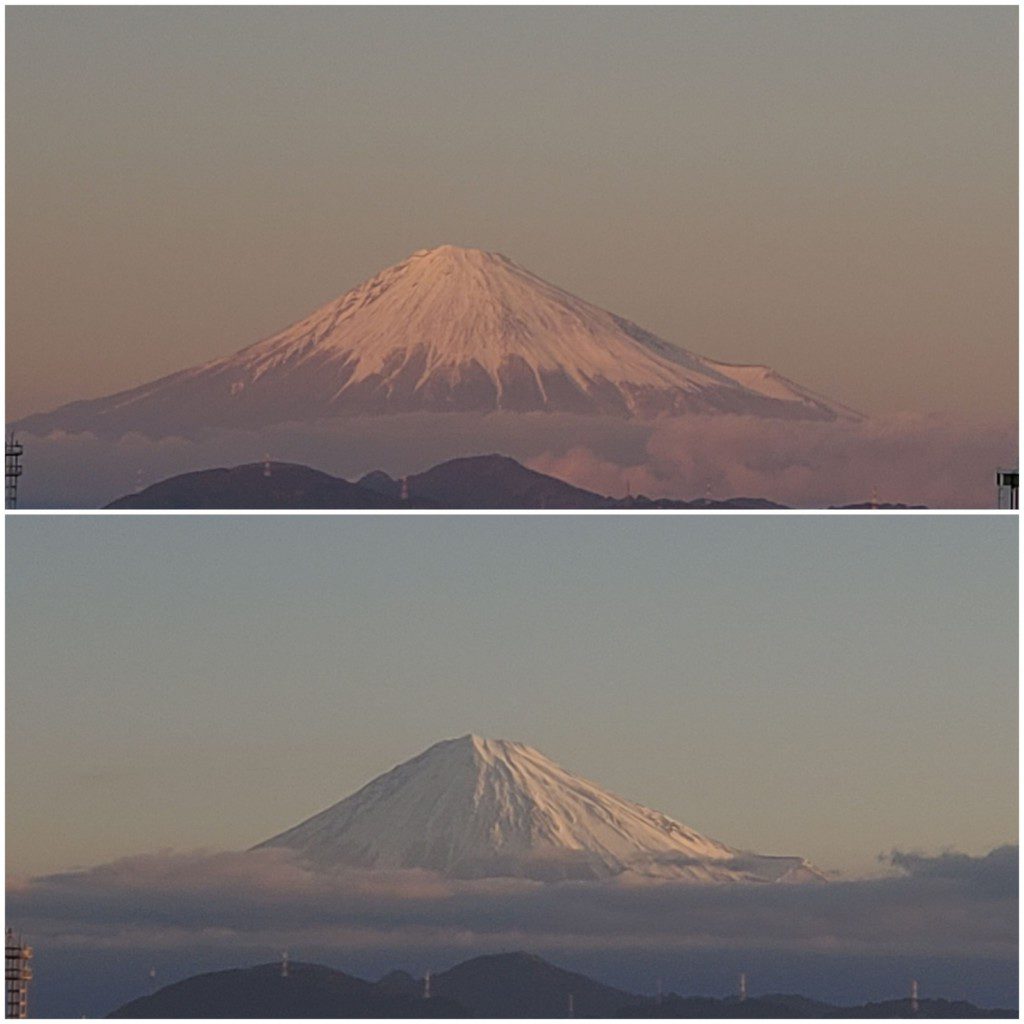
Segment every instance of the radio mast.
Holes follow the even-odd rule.
[[[13,432],[7,436],[6,447],[5,473],[6,489],[6,497],[5,506],[9,509],[15,509],[17,505],[17,494],[18,480],[22,473],[21,458],[24,450],[22,444],[16,440]]]
[[[9,928],[6,931],[6,968],[5,975],[6,997],[6,1018],[21,1019],[28,1017],[28,987],[33,975],[29,962],[33,955],[33,949],[23,943],[21,936],[15,936],[13,930]]]

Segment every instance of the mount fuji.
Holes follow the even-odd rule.
[[[410,412],[557,412],[645,419],[694,413],[733,413],[761,417],[816,420],[857,419],[857,414],[805,389],[765,366],[720,363],[682,349],[545,281],[501,254],[447,245],[414,253],[279,333],[234,353],[107,397],[74,402],[48,413],[34,414],[13,425],[36,436],[58,431],[114,436],[135,432],[154,437],[192,434],[210,428],[260,429],[275,424],[317,421],[345,416]]]
[[[441,742],[372,781],[351,796],[254,848],[283,847],[294,851],[305,862],[317,868],[427,869],[452,878],[520,877],[539,881],[624,879],[710,883],[823,882],[824,876],[803,858],[766,856],[741,851],[709,838],[663,814],[614,795],[560,767],[538,751],[520,743],[469,735]]]

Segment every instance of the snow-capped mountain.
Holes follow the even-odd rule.
[[[708,883],[822,880],[823,876],[800,857],[770,857],[743,852],[706,837],[663,814],[614,795],[560,767],[538,751],[520,743],[467,736],[438,743],[416,757],[383,774],[346,799],[256,847],[282,847],[294,850],[307,862],[318,867],[421,868],[460,878],[518,877],[542,880],[630,877]]]
[[[107,397],[71,403],[49,413],[30,416],[15,426],[36,434],[57,430],[119,435],[131,431],[160,436],[211,427],[259,428],[283,422],[305,422],[349,415],[420,411],[546,411],[638,417],[725,412],[771,417],[829,420],[857,415],[803,388],[763,366],[741,366],[717,362],[669,344],[637,326],[549,284],[502,255],[447,245],[417,252],[273,336],[235,353]]]

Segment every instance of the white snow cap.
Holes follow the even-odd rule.
[[[544,281],[502,254],[448,245],[419,250],[282,333],[242,352],[252,380],[267,369],[314,347],[319,357],[334,349],[353,368],[340,391],[348,391],[369,379],[398,380],[412,359],[416,368],[415,390],[421,390],[431,378],[467,391],[491,387],[496,408],[516,408],[519,401],[555,409],[582,402],[612,404],[628,414],[641,414],[646,401],[665,412],[674,409],[663,393],[679,391],[677,405],[704,389],[723,390],[722,403],[766,398],[802,407],[797,411],[814,418],[833,418],[828,403],[763,366],[737,366],[714,362],[657,339],[642,329]],[[481,369],[490,384],[473,379]],[[576,393],[558,394],[568,384]]]
[[[686,881],[695,883],[801,881],[824,877],[799,857],[764,857],[745,853],[708,838],[661,813],[623,799],[566,770],[526,744],[470,735],[440,742],[369,783],[348,798],[260,845],[293,848],[307,861],[319,867],[422,868],[453,877],[515,876],[541,880],[626,878]]]

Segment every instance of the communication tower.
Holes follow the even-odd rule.
[[[747,998],[747,977],[745,972],[741,972],[739,976],[739,990],[738,997],[740,1002],[745,1002]]]
[[[24,944],[21,937],[16,935],[10,927],[6,931],[6,970],[5,974],[6,994],[6,1018],[22,1019],[28,1016],[28,988],[33,975],[29,962],[33,954],[32,948]]]
[[[15,436],[12,432],[7,438],[6,445],[6,461],[5,466],[6,488],[6,508],[12,509],[16,508],[18,480],[22,473],[21,458],[23,454],[23,445],[16,440]]]

